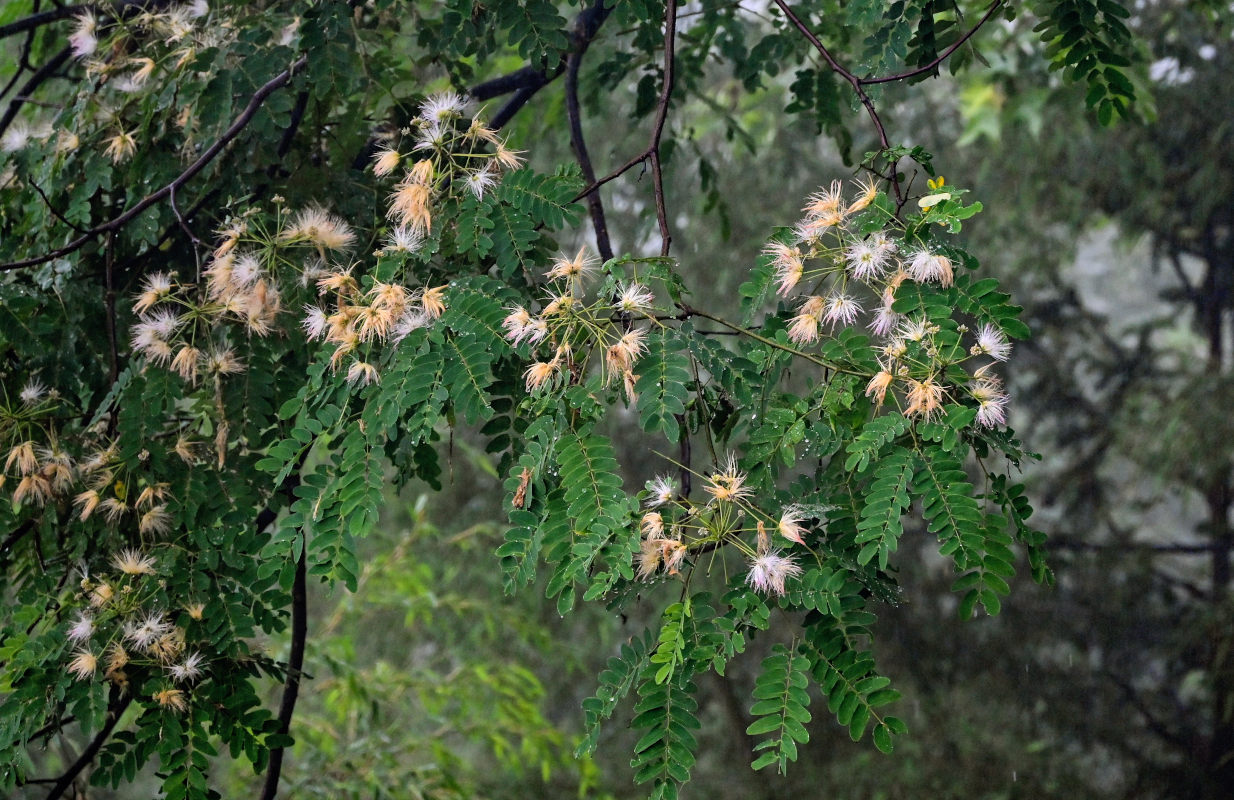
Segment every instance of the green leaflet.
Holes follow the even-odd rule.
[[[690,363],[680,338],[667,328],[661,328],[654,331],[647,339],[648,352],[639,362],[636,368],[638,379],[635,385],[642,427],[649,432],[663,431],[665,437],[674,443],[680,440],[682,431],[675,416],[685,414],[688,397],[688,386],[691,382]]]
[[[764,751],[751,764],[756,771],[775,764],[780,775],[786,773],[788,762],[797,760],[798,752],[797,745],[809,742],[809,734],[805,727],[813,718],[808,709],[810,698],[807,691],[809,660],[802,656],[793,656],[783,644],[777,644],[773,649],[773,653],[762,662],[760,674],[756,682],[753,695],[756,701],[749,711],[756,719],[745,729],[748,736],[771,735],[755,746],[755,752]]]

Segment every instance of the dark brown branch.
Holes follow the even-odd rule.
[[[674,82],[676,17],[677,5],[675,1],[666,2],[665,27],[665,52],[663,72],[663,84],[649,143],[647,148],[601,179],[593,181],[573,198],[572,202],[588,198],[602,186],[624,174],[638,164],[650,165],[652,171],[658,224],[662,239],[660,256],[667,256],[671,243],[671,234],[668,227],[659,148],[667,118],[668,107]]]
[[[545,86],[552,82],[566,70],[570,56],[585,51],[603,23],[613,11],[611,7],[606,8],[605,0],[594,0],[589,6],[578,14],[571,28],[571,48],[559,59],[558,63],[547,69],[530,65],[503,76],[479,84],[466,92],[469,96],[481,102],[513,92],[515,94],[487,121],[491,128],[500,129]]]
[[[119,216],[91,229],[65,246],[44,255],[0,265],[0,269],[8,270],[41,264],[74,252],[99,235],[118,231],[144,211],[170,195],[174,190],[183,186],[211,163],[226,146],[239,135],[254,117],[267,97],[275,91],[287,85],[295,74],[307,63],[307,56],[302,56],[287,69],[258,89],[250,99],[246,107],[227,130],[184,171],[167,185],[144,198]]]
[[[77,777],[93,760],[111,734],[133,698],[131,694],[121,697],[118,689],[113,688],[106,722],[95,737],[87,746],[80,756],[56,782],[47,795],[47,800],[54,800],[61,797]]]
[[[114,233],[108,233],[105,256],[105,321],[109,347],[109,370],[110,384],[114,385],[118,379],[120,370],[116,307],[116,291],[114,281]]]
[[[300,126],[307,108],[310,93],[305,89],[297,95],[296,102],[293,108],[289,124],[280,140],[276,153],[279,159],[283,158],[289,153],[296,134]]]
[[[666,4],[663,79],[663,85],[648,151],[652,172],[658,225],[662,239],[660,256],[668,256],[672,238],[668,225],[660,156],[660,144],[667,118],[668,108],[675,79],[675,45],[677,14],[677,0],[670,0]]]
[[[278,716],[278,733],[285,736],[289,733],[301,680],[307,629],[306,552],[302,551],[297,561],[292,590],[292,619],[291,644],[283,693]],[[270,759],[260,800],[272,800],[276,797],[285,750],[284,746],[270,750]]]
[[[78,15],[86,11],[99,10],[99,5],[87,3],[67,6],[61,5],[48,11],[33,14],[9,24],[0,27],[0,39],[26,31],[31,31],[39,27],[61,20]],[[144,6],[149,0],[122,0],[115,5],[116,10],[127,13],[132,6]],[[165,2],[157,4],[165,5]]]
[[[802,34],[820,54],[832,70],[850,84],[867,112],[877,132],[881,148],[884,152],[891,148],[885,128],[870,98],[863,88],[861,80],[841,65],[803,21],[781,0],[773,0],[785,16]],[[890,164],[890,170],[892,187],[897,200],[897,214],[906,202],[899,183],[895,164]]]
[[[974,35],[977,31],[989,21],[993,15],[1003,4],[1003,0],[995,0],[980,20],[959,39],[926,65],[904,72],[884,77],[864,78],[859,80],[860,85],[873,85],[903,80],[934,71],[943,62]]]
[[[581,113],[578,90],[579,71],[582,59],[590,42],[583,41],[577,51],[570,54],[567,60],[565,87],[565,103],[569,125],[571,145],[585,181],[589,184],[595,183],[596,178],[593,165],[588,152],[582,128]],[[590,214],[596,238],[597,248],[602,259],[608,261],[614,257],[608,232],[606,218],[602,200],[598,194],[593,193],[587,197]],[[600,5],[605,0],[597,0]]]

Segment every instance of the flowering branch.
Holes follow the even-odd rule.
[[[169,184],[147,196],[120,215],[89,230],[63,247],[42,255],[22,260],[0,264],[0,270],[10,270],[41,264],[77,251],[93,239],[104,233],[113,233],[121,229],[144,211],[162,200],[184,185],[210,164],[229,143],[237,137],[252,120],[268,96],[289,83],[294,75],[307,64],[307,56],[301,56],[286,70],[262,86],[253,94],[244,110],[221,136],[195,161]],[[67,58],[68,48],[60,54]]]

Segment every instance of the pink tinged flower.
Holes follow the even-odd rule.
[[[310,340],[324,340],[330,327],[325,311],[316,305],[304,305],[305,318],[301,321],[301,326]]]
[[[643,515],[641,519],[640,526],[642,533],[645,538],[662,538],[664,531],[664,522],[662,516],[659,512],[652,511]]]
[[[799,314],[790,321],[787,334],[789,339],[797,345],[803,345],[815,342],[819,339],[820,333],[819,321],[815,316],[808,314]]]
[[[644,502],[645,506],[651,508],[661,507],[673,501],[676,494],[677,488],[674,480],[668,476],[658,476],[648,483],[647,488],[650,493]]]
[[[874,399],[878,407],[884,403],[886,394],[894,379],[893,373],[885,369],[879,372],[869,381],[865,390],[865,395]]]
[[[902,319],[903,316],[893,311],[887,306],[881,306],[876,312],[868,327],[874,335],[883,336],[888,336]]]
[[[904,320],[897,331],[897,336],[907,341],[919,342],[926,338],[931,332],[931,324],[925,317],[915,320]]]
[[[347,379],[349,383],[358,384],[362,386],[366,386],[377,381],[379,377],[378,372],[372,364],[361,361],[357,361],[352,363],[348,370]]]
[[[771,242],[764,248],[763,253],[771,256],[778,288],[778,295],[787,296],[801,279],[804,271],[803,255],[798,247],[779,242]]]
[[[69,628],[67,632],[67,638],[71,641],[77,643],[87,640],[93,633],[95,629],[93,618],[87,614],[79,612],[76,620]]]
[[[93,54],[97,48],[98,43],[97,34],[97,21],[93,12],[88,10],[78,16],[72,33],[68,39],[74,57],[80,59]]]
[[[982,325],[977,334],[977,342],[971,351],[974,355],[986,354],[998,361],[1006,361],[1010,354],[1012,346],[1003,333],[994,325],[987,323]]]
[[[172,631],[172,627],[162,613],[157,611],[152,611],[140,620],[130,621],[124,628],[124,639],[140,650],[145,650]]]
[[[777,524],[777,530],[780,536],[790,541],[804,545],[804,536],[806,529],[800,524],[807,518],[800,506],[791,505],[783,510],[782,515]]]
[[[564,279],[576,285],[594,272],[598,262],[597,258],[588,253],[585,247],[581,247],[572,260],[561,256],[554,260],[552,267],[546,274],[548,280]]]
[[[864,282],[868,282],[882,277],[885,273],[887,268],[889,253],[881,250],[868,240],[849,247],[845,252],[845,257],[848,270],[853,277]]]
[[[395,149],[387,147],[380,150],[375,154],[373,170],[376,176],[381,177],[390,174],[398,165],[400,161],[400,153]]]
[[[431,123],[440,124],[462,115],[465,108],[465,99],[455,92],[440,92],[428,97],[420,108],[420,118]]]
[[[546,385],[551,385],[559,373],[559,363],[555,358],[553,361],[547,362],[538,361],[531,364],[524,373],[526,390],[530,393],[534,393]]]
[[[824,217],[836,214],[839,210],[843,201],[841,184],[838,180],[832,182],[829,188],[810,195],[807,205],[803,210],[807,215],[814,217]]]
[[[415,330],[426,327],[431,324],[432,318],[422,310],[408,309],[396,320],[390,334],[391,340],[395,345]]]
[[[36,406],[47,394],[47,388],[39,381],[35,379],[29,379],[20,392],[19,397],[24,406]]]
[[[953,274],[951,261],[944,256],[922,249],[912,255],[907,269],[910,277],[919,283],[932,282],[937,282],[945,287],[950,286],[953,281]]]
[[[750,568],[746,578],[746,583],[762,594],[781,596],[785,594],[785,584],[788,579],[802,575],[802,568],[796,564],[791,557],[781,556],[776,550],[770,550],[756,556],[750,564]]]
[[[904,412],[906,416],[917,416],[929,422],[941,411],[943,396],[943,387],[931,379],[920,381],[909,379],[908,384],[907,398],[909,405]]]
[[[382,251],[389,253],[414,253],[422,246],[425,238],[423,230],[400,225],[394,228],[388,236],[386,245]]]
[[[1004,425],[1006,421],[1006,407],[1009,401],[1009,397],[1003,390],[1000,382],[994,378],[982,378],[970,387],[971,394],[977,402],[978,408],[976,419],[982,426],[993,427]]]
[[[852,296],[841,294],[836,294],[828,298],[826,310],[823,315],[822,321],[830,323],[833,328],[838,324],[851,325],[856,321],[858,314],[862,311],[861,307]]]
[[[141,575],[154,575],[156,567],[156,563],[153,557],[144,554],[136,549],[125,549],[114,555],[111,561],[112,566],[120,572],[130,576]]]
[[[529,326],[533,319],[530,313],[520,305],[508,310],[508,314],[503,320],[502,325],[505,330],[505,337],[516,345],[529,335]]]

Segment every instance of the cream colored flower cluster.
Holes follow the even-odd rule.
[[[133,548],[118,552],[110,562],[115,574],[94,577],[83,575],[76,599],[81,607],[65,631],[66,640],[75,648],[65,669],[78,680],[93,680],[101,671],[103,679],[124,690],[128,690],[130,673],[136,669],[152,671],[162,678],[150,698],[160,706],[178,712],[187,710],[192,686],[206,674],[208,665],[204,654],[187,647],[187,630],[178,624],[172,613],[157,606],[164,583],[159,579],[157,559]],[[190,625],[202,621],[205,605],[192,601],[181,608]]]
[[[960,388],[945,381],[947,367],[982,355],[1005,362],[1011,347],[1002,331],[987,323],[976,332],[972,346],[953,360],[945,355],[953,351],[937,338],[941,329],[924,318],[907,318],[894,310],[898,292],[909,283],[950,287],[954,282],[954,265],[946,255],[928,246],[905,244],[898,221],[875,202],[880,193],[872,179],[857,183],[855,195],[846,201],[842,185],[838,181],[810,196],[790,241],[772,241],[764,251],[770,258],[779,295],[796,304],[796,313],[788,323],[787,338],[798,347],[809,347],[845,328],[858,325],[867,308],[873,308],[865,327],[880,340],[880,370],[870,378],[865,391],[880,407],[891,396],[907,416],[930,420],[938,416],[949,397],[954,400],[965,394],[977,402],[979,423],[991,427],[1004,424],[1008,396],[988,363],[976,370],[969,385]],[[930,199],[951,198],[950,193],[932,195]],[[798,293],[802,286],[809,286],[808,294]]]
[[[514,345],[529,343],[536,358],[524,372],[526,390],[531,393],[564,385],[571,377],[584,375],[593,357],[599,363],[606,386],[620,380],[629,401],[634,403],[636,376],[633,368],[647,350],[646,340],[648,328],[637,325],[640,319],[647,320],[651,326],[661,325],[654,313],[655,297],[648,287],[637,279],[617,285],[612,296],[587,302],[584,284],[596,274],[599,261],[583,247],[573,257],[559,256],[545,273],[549,290],[536,314],[522,306],[512,307],[503,322],[506,338]]]
[[[480,199],[499,182],[502,172],[517,169],[523,159],[477,116],[469,120],[465,117],[466,101],[454,92],[431,95],[421,106],[418,115],[398,133],[386,136],[385,144],[374,155],[373,170],[377,177],[400,175],[389,198],[388,217],[398,225],[391,237],[391,248],[406,249],[406,243],[431,232],[435,213],[445,198],[468,194]]]
[[[803,573],[794,556],[784,554],[772,541],[773,534],[784,541],[804,546],[806,514],[798,505],[783,508],[777,519],[753,504],[753,493],[735,458],[731,455],[707,474],[696,474],[703,482],[703,489],[711,498],[702,506],[679,496],[675,482],[669,476],[661,476],[648,483],[640,525],[642,536],[638,561],[638,577],[648,579],[659,573],[676,576],[690,551],[699,552],[730,544],[742,552],[747,561],[746,583],[762,594],[783,595],[786,591],[786,581]],[[752,536],[753,544],[745,540]]]

